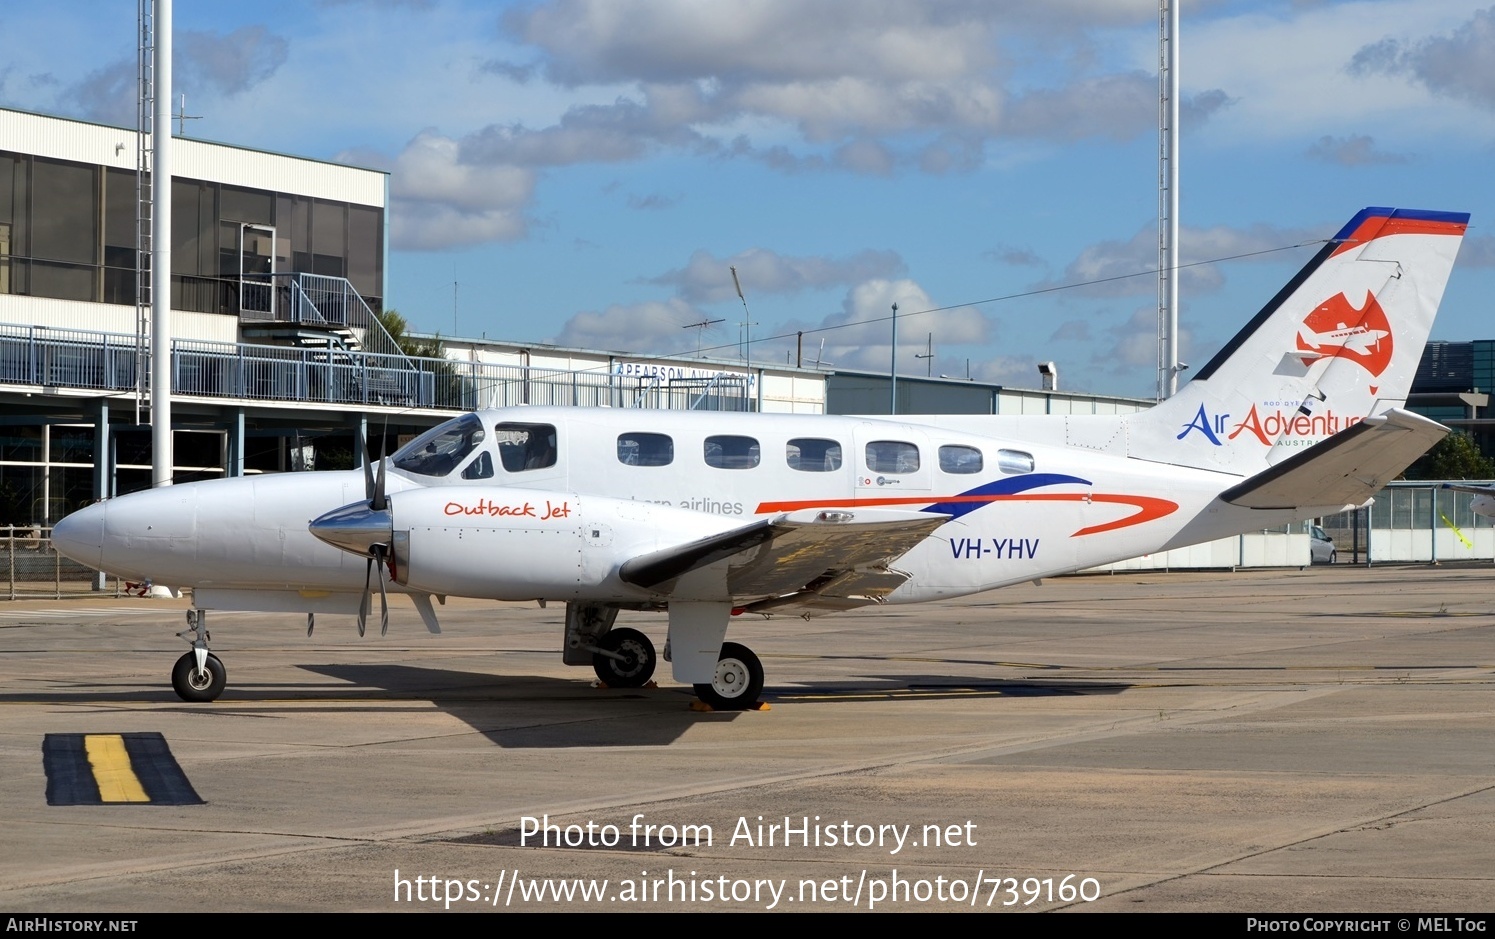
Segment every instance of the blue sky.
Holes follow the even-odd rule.
[[[1057,360],[1063,388],[1150,396],[1155,379],[1156,150],[1156,0],[1059,0],[1014,4],[969,0],[548,0],[509,4],[456,0],[266,0],[256,4],[176,3],[177,91],[187,93],[188,136],[385,168],[393,172],[388,303],[424,331],[655,353],[709,348],[736,357],[746,317],[727,268],[736,265],[751,312],[754,360],[785,361],[802,329],[807,361],[887,370],[890,304],[900,305],[899,372],[923,375],[925,338],[933,333],[934,372],[1036,386],[1036,361]],[[1254,256],[1188,268],[1181,277],[1182,359],[1200,366],[1313,252],[1364,205],[1471,211],[1475,215],[1433,336],[1446,339],[1495,338],[1488,297],[1495,289],[1495,7],[1462,0],[1218,0],[1182,6],[1182,249],[1184,262]],[[133,123],[134,3],[126,0],[8,6],[0,46],[0,104],[112,123]]]

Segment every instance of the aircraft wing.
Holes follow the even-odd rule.
[[[1466,484],[1444,483],[1440,488],[1447,490],[1466,492],[1482,495],[1495,495],[1495,484]]]
[[[1406,410],[1394,409],[1381,415],[1370,417],[1293,456],[1223,492],[1220,497],[1225,502],[1250,508],[1270,509],[1363,504],[1450,431],[1448,427]]]
[[[912,511],[855,509],[814,509],[784,514],[624,562],[618,574],[628,583],[667,595],[725,594],[743,609],[766,612],[825,612],[878,602],[910,577],[890,565],[949,519],[947,515]]]

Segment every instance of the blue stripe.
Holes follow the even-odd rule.
[[[994,481],[959,494],[963,496],[987,496],[1010,495],[1052,485],[1071,484],[1090,485],[1090,481],[1070,475],[1046,473],[1034,473]],[[985,506],[986,502],[972,501],[934,503],[920,511],[947,515],[958,518]]]

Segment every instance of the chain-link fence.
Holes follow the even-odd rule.
[[[128,588],[124,582],[62,556],[53,548],[50,537],[51,529],[38,526],[0,526],[0,570],[5,578],[3,595],[8,599],[55,598],[92,595],[123,596]]]

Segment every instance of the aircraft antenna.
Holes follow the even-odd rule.
[[[898,306],[895,301],[891,307],[892,311],[891,324],[890,380],[890,416],[897,413],[896,357],[897,347],[897,318]]]

